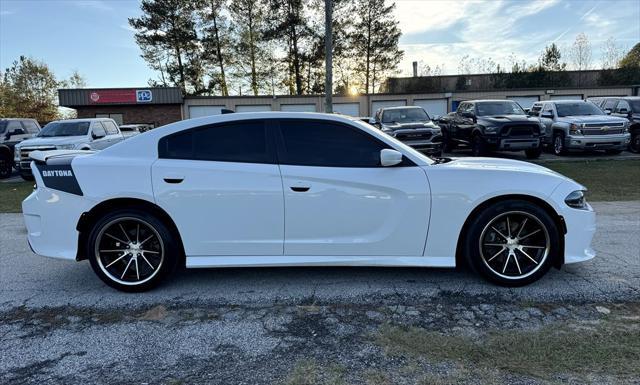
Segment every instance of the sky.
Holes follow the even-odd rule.
[[[640,0],[562,0],[460,1],[398,0],[395,11],[399,26],[403,33],[399,47],[406,53],[399,67],[400,74],[407,75],[411,74],[411,61],[420,61],[434,67],[439,64],[447,75],[457,73],[459,59],[465,55],[480,58],[490,58],[503,66],[510,67],[510,55],[534,64],[546,45],[554,42],[566,53],[578,34],[586,33],[592,45],[594,66],[600,65],[602,43],[612,36],[619,46],[627,50],[640,41]],[[89,87],[133,87],[146,85],[149,78],[155,77],[142,59],[126,19],[140,15],[139,0],[74,1],[44,0],[0,0],[0,68],[6,68],[21,55],[30,56],[46,62],[59,78],[67,78],[75,69],[86,78]]]

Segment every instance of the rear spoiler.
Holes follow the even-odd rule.
[[[87,150],[57,150],[41,151],[37,150],[33,151],[29,154],[29,157],[38,163],[43,164],[47,164],[47,160],[57,158],[66,158],[70,160],[72,158],[79,155],[86,155],[95,153],[97,151]]]

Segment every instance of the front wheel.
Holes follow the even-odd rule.
[[[0,179],[5,179],[10,177],[12,173],[12,168],[13,168],[11,159],[9,157],[5,157],[0,155]]]
[[[168,227],[155,216],[143,211],[132,209],[114,211],[99,219],[93,227],[89,235],[87,245],[87,254],[93,269],[100,279],[108,285],[119,290],[129,292],[139,292],[148,290],[156,286],[167,276],[174,271],[179,259],[179,248]]]
[[[483,156],[486,154],[486,145],[484,140],[480,135],[477,135],[473,136],[471,145],[472,155],[476,157]]]
[[[640,134],[639,130],[635,130],[637,131],[632,134],[631,140],[629,145],[629,149],[631,152],[638,153],[640,152]]]
[[[562,155],[566,154],[565,141],[565,137],[564,133],[560,132],[558,132],[554,134],[553,141],[553,148],[554,154],[559,156]]]
[[[535,281],[542,277],[550,268],[560,252],[560,241],[557,227],[551,216],[539,206],[528,201],[508,200],[490,206],[480,213],[472,222],[466,235],[465,243],[465,255],[470,266],[484,278],[500,285],[513,287],[526,285]]]
[[[540,146],[536,148],[530,149],[525,150],[525,154],[527,159],[536,159],[540,157],[542,152],[542,145],[540,145]]]

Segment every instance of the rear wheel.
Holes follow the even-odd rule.
[[[99,278],[108,285],[121,291],[138,292],[148,290],[156,286],[168,275],[174,271],[179,257],[179,250],[171,232],[164,223],[154,216],[146,212],[132,209],[114,211],[106,215],[96,222],[88,236],[87,251],[92,268]]]
[[[469,265],[487,280],[505,286],[521,286],[534,282],[540,278],[549,270],[560,251],[559,246],[560,242],[557,227],[551,217],[544,209],[530,202],[515,200],[509,200],[492,205],[480,213],[471,224],[465,240],[465,252]]]
[[[442,128],[443,140],[443,146],[442,150],[447,153],[451,152],[456,148],[456,144],[454,143],[446,129]]]

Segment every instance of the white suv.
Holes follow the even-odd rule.
[[[52,150],[69,150],[73,149],[84,150],[101,150],[121,141],[124,137],[113,119],[105,118],[91,118],[89,119],[76,119],[53,121],[46,125],[36,137],[23,141],[17,145],[14,154],[15,164],[23,179],[29,180],[33,179],[30,167],[31,160],[29,156],[32,151],[39,150],[43,151]]]

